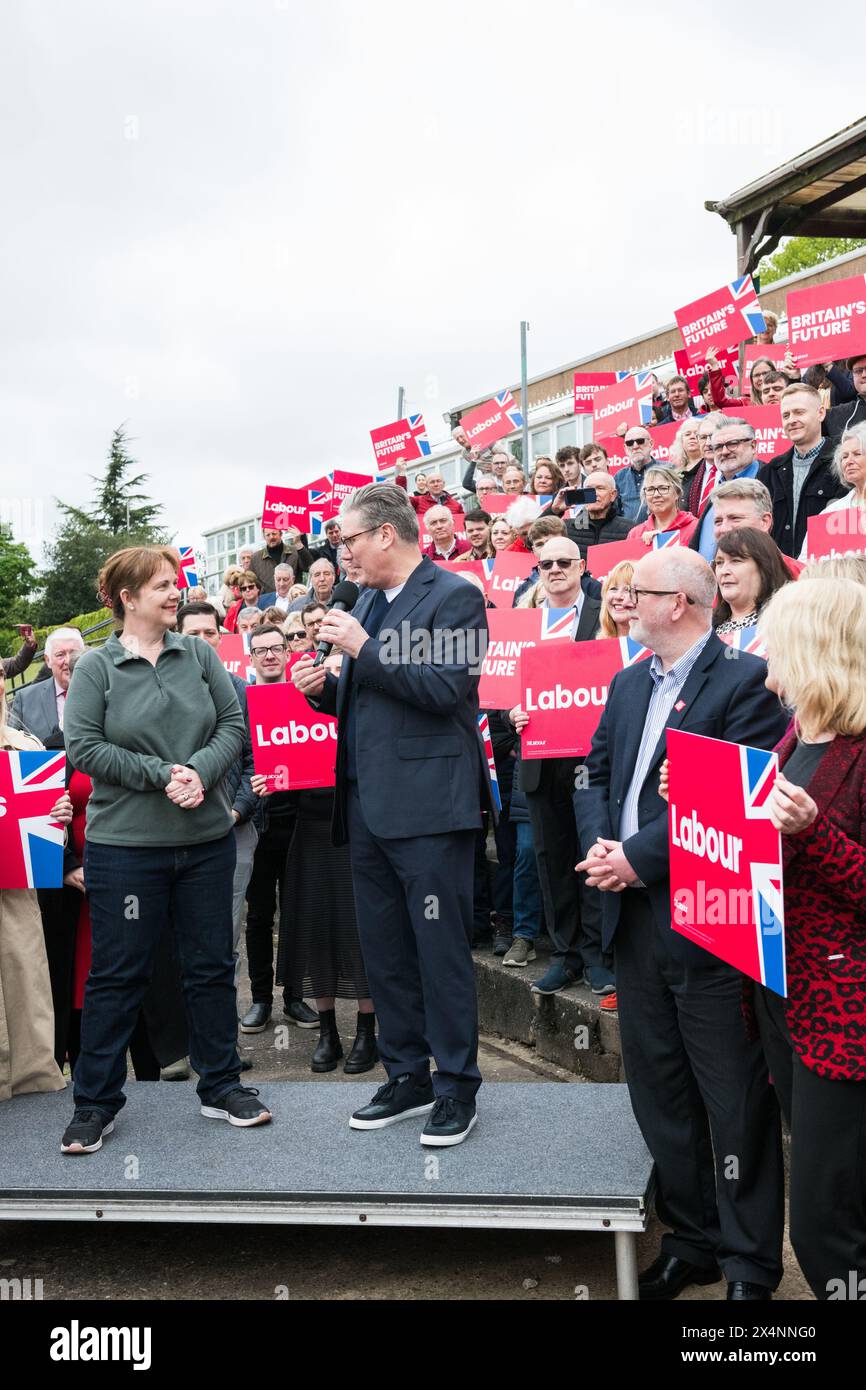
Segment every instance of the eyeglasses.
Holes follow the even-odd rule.
[[[555,565],[564,570],[580,561],[571,556],[570,558],[557,558],[538,560],[538,569],[543,572],[551,570]]]
[[[342,537],[342,544],[345,548],[352,549],[356,540],[361,536],[365,534],[369,534],[381,528],[375,527],[373,528],[367,528],[352,535]]]
[[[725,443],[710,445],[710,452],[716,454],[731,450],[740,444],[751,443],[755,441],[750,437],[742,437],[728,441]]]
[[[258,590],[259,586],[252,584],[246,584],[241,586],[241,592],[248,592]]]
[[[271,645],[266,647],[261,646],[250,649],[251,655],[255,658],[262,657],[268,655],[273,656],[277,656],[285,651],[285,643]]]
[[[653,485],[651,486],[646,486],[645,491],[647,495],[658,494],[662,495],[672,491],[672,487],[669,485]]]
[[[625,440],[625,447],[630,448],[642,446],[651,442],[648,438],[644,437],[644,438]]]
[[[662,591],[645,589],[629,586],[625,591],[636,605],[641,597],[649,595],[654,596],[672,596],[679,595],[683,591]],[[683,594],[688,604],[694,606],[695,600],[687,595]]]

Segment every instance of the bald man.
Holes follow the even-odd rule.
[[[455,536],[455,519],[453,513],[445,506],[438,505],[428,509],[424,517],[424,523],[432,538],[430,543],[422,553],[437,562],[453,560],[470,551],[471,547],[467,540],[463,540]]]
[[[596,494],[596,501],[588,503],[566,522],[567,535],[579,546],[586,560],[588,548],[595,544],[619,541],[626,538],[633,523],[620,513],[615,478],[606,472],[594,471],[587,476],[583,485],[587,489],[593,489]]]
[[[774,748],[788,722],[777,698],[765,688],[766,662],[747,653],[735,652],[713,633],[711,623],[716,586],[709,564],[697,553],[680,546],[655,552],[636,563],[632,586],[637,607],[630,634],[654,653],[615,675],[587,763],[588,785],[574,790],[574,808],[582,843],[593,845],[577,868],[603,900],[603,945],[614,950],[623,1061],[634,1112],[656,1165],[659,1216],[672,1229],[663,1237],[661,1255],[639,1279],[642,1300],[673,1299],[684,1287],[727,1279],[730,1299],[768,1300],[781,1275],[784,1185],[778,1110],[759,1043],[748,1040],[741,1014],[742,977],[740,973],[671,928],[667,805],[658,792],[660,766],[666,755],[666,729],[674,728],[765,749]]]

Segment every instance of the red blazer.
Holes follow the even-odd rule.
[[[826,1079],[866,1081],[866,734],[856,737],[836,737],[819,763],[807,791],[820,810],[812,826],[796,835],[782,837],[788,980],[787,1020],[796,1052],[805,1065]],[[782,768],[797,744],[792,725],[778,746]]]

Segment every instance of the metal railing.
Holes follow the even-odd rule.
[[[45,648],[43,647],[35,653],[32,661],[25,671],[6,680],[6,697],[9,702],[19,690],[33,682],[26,677],[38,668],[40,663],[44,657]],[[115,617],[111,616],[85,629],[80,630],[86,647],[100,645],[110,636],[115,624]]]

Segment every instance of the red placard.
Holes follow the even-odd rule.
[[[623,437],[619,435],[604,436],[594,441],[604,448],[608,456],[608,470],[613,474],[621,468],[628,465],[628,459]]]
[[[480,706],[485,709],[510,709],[520,704],[522,692],[519,661],[521,651],[527,647],[550,642],[571,642],[574,623],[574,610],[528,609],[513,609],[502,608],[487,610],[489,639],[478,690]]]
[[[708,348],[724,348],[752,337],[766,328],[751,276],[744,276],[675,311],[675,317],[690,361],[694,363],[704,359]]]
[[[807,518],[807,554],[809,559],[835,558],[866,553],[866,513],[859,506],[842,508]]]
[[[806,366],[843,359],[866,352],[866,275],[863,274],[801,290],[789,291],[787,299],[789,345],[796,365],[801,369]]]
[[[471,446],[481,448],[493,443],[522,427],[522,417],[510,389],[499,393],[493,398],[470,410],[461,417],[460,424],[467,436]]]
[[[593,404],[593,439],[598,443],[607,435],[616,433],[617,427],[624,423],[628,428],[641,425],[649,426],[653,418],[652,406],[653,398],[653,373],[647,371],[637,373],[612,386],[598,392]]]
[[[517,499],[514,494],[492,493],[484,499],[479,499],[480,505],[482,509],[488,512],[491,516],[504,515],[510,505]]]
[[[751,424],[756,433],[756,454],[761,461],[767,461],[788,451],[791,447],[791,443],[784,434],[782,429],[780,404],[776,404],[766,406],[732,407],[731,417]]]
[[[768,801],[778,773],[777,754],[677,730],[668,729],[671,925],[674,930],[749,976],[785,996],[786,984],[781,838],[769,818]]]
[[[649,432],[653,441],[652,456],[655,461],[666,466],[670,463],[670,457],[671,447],[684,421],[678,421],[651,428]],[[699,417],[690,417],[697,424]]]
[[[358,489],[376,481],[373,475],[355,473],[342,470],[335,470],[333,474],[331,498],[322,508],[317,508],[321,513],[324,523],[338,514],[342,505],[351,494]]]
[[[676,374],[682,376],[688,381],[692,396],[696,398],[700,398],[699,381],[707,370],[706,361],[702,358],[692,363],[686,350],[679,349],[674,351],[674,359]],[[738,379],[738,348],[718,348],[715,355],[726,378],[732,378],[735,383]]]
[[[255,773],[265,775],[278,791],[335,786],[337,722],[334,717],[315,712],[289,679],[283,683],[250,686],[247,693]]]
[[[433,543],[433,537],[426,525],[426,513],[418,518],[419,524],[419,544],[422,549],[428,548]],[[467,540],[465,525],[465,516],[463,512],[452,513],[454,525],[454,533],[456,538],[463,541]]]
[[[306,488],[290,488],[271,485],[266,487],[262,512],[262,529],[272,529],[284,531],[292,526],[303,532],[307,529],[309,501]]]
[[[775,367],[780,367],[789,350],[788,343],[774,343],[769,345],[759,344],[751,344],[745,347],[743,359],[743,377],[744,387],[748,387],[750,371],[756,360],[766,359],[773,363]]]
[[[587,373],[574,372],[574,414],[592,414],[594,409],[594,401],[598,392],[611,386],[616,385],[619,378],[617,372]]]
[[[587,755],[607,700],[610,682],[618,670],[650,655],[649,650],[625,637],[571,643],[567,648],[538,645],[521,652],[521,706],[530,717],[521,735],[521,757],[529,759]]]
[[[506,550],[497,552],[486,592],[487,599],[497,608],[509,608],[513,606],[515,592],[529,576],[536,562],[533,555],[520,552],[511,552]]]
[[[439,568],[455,574],[462,578],[467,578],[471,576],[479,580],[486,590],[487,578],[483,562],[479,560],[468,560],[464,561],[437,561]]]
[[[371,431],[371,438],[377,463],[380,468],[386,468],[400,461],[410,462],[427,456],[431,453],[422,414],[418,414],[378,428]]]
[[[623,560],[636,561],[648,553],[647,547],[639,537],[615,542],[603,543],[589,546],[587,550],[587,569],[593,578],[601,581]]]
[[[243,635],[238,633],[222,635],[217,648],[217,654],[227,672],[243,680],[249,680],[248,674],[249,664]]]

